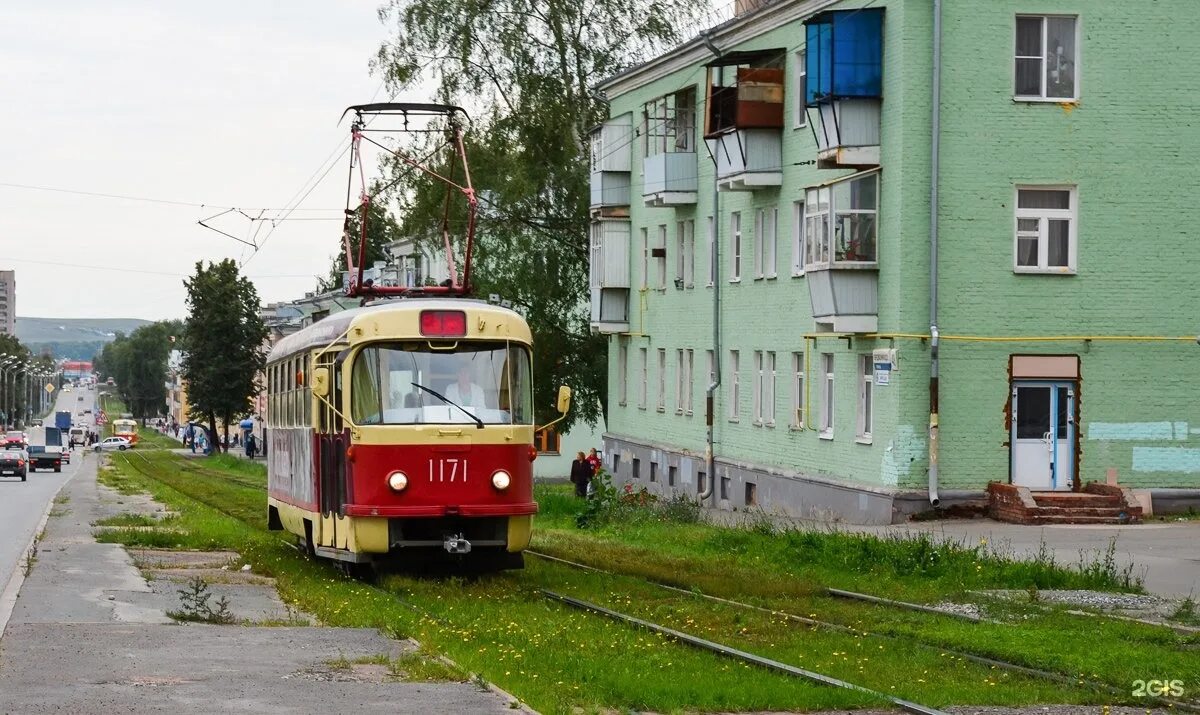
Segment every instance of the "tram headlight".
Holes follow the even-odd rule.
[[[508,488],[511,483],[511,477],[507,471],[499,470],[492,475],[492,483],[495,488],[502,491]]]
[[[407,487],[408,479],[404,473],[399,471],[394,471],[389,474],[387,478],[388,487],[397,492],[403,491]]]

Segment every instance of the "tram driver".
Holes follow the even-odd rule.
[[[485,407],[485,395],[482,388],[472,380],[472,371],[470,365],[464,361],[458,367],[456,380],[448,385],[444,393],[447,399],[464,407],[472,407],[480,409]]]

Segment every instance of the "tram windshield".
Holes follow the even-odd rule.
[[[352,418],[360,425],[434,424],[533,424],[530,352],[523,346],[503,341],[477,341],[442,344],[425,341],[403,341],[371,345],[359,353],[353,365],[351,387]]]

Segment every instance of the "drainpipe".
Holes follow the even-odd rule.
[[[716,391],[721,384],[721,341],[720,318],[721,283],[719,275],[719,265],[720,201],[717,160],[716,152],[710,152],[714,167],[713,188],[713,239],[710,254],[713,284],[712,323],[713,365],[713,379],[706,389],[706,455],[707,484],[697,498],[701,504],[713,494],[717,477],[715,469],[714,431]],[[722,53],[712,41],[708,33],[701,33],[701,39],[712,54],[719,59]],[[718,66],[717,73],[718,86],[723,85],[723,66]]]
[[[938,319],[938,225],[939,203],[940,139],[940,123],[942,0],[933,0],[932,93],[930,214],[930,273],[929,277],[931,356],[929,394],[928,473],[928,498],[931,506],[937,507],[940,502],[938,491],[939,423],[939,333],[937,325]]]

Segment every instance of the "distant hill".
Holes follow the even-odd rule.
[[[127,335],[137,328],[152,322],[140,319],[66,319],[18,317],[16,321],[16,334],[18,339],[36,354],[49,353],[60,359],[90,360],[102,350],[103,346],[115,338],[115,334],[119,332]]]

